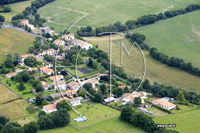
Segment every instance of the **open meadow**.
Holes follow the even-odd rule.
[[[192,133],[198,133],[200,132],[199,123],[200,116],[199,113],[200,115],[200,110],[198,109],[199,110],[194,110],[180,113],[176,114],[174,114],[162,117],[156,118],[153,120],[158,124],[176,124],[176,127],[171,129],[179,131],[181,133],[188,133],[188,131]]]
[[[103,104],[98,104],[90,102],[86,102],[88,103],[83,103],[81,106],[83,107],[78,108],[78,106],[75,107],[76,110],[81,114],[85,116],[88,120],[84,122],[78,122],[78,123],[73,120],[79,116],[72,111],[68,112],[70,113],[71,120],[70,125],[79,130],[80,129],[91,126],[92,125],[106,121],[113,118],[119,117],[120,113],[120,111],[118,111],[107,106],[101,105]]]
[[[24,117],[28,116],[29,114],[19,105],[13,102],[9,102],[11,103],[8,103],[0,105],[0,114],[5,116],[9,118],[10,120],[11,121]]]
[[[33,46],[33,42],[35,39],[36,38],[32,35],[22,32],[9,28],[2,28],[4,29],[0,29],[0,40],[1,38],[0,45],[0,62],[3,62],[3,60],[7,54],[11,54],[12,56],[15,52],[19,52],[21,55],[27,53],[30,46]]]
[[[147,69],[145,78],[150,79],[148,80],[152,83],[156,82],[174,86],[178,88],[181,88],[188,91],[193,91],[199,93],[200,93],[200,88],[199,90],[200,82],[200,78],[196,76],[194,76],[186,72],[180,70],[176,68],[170,67],[154,59],[150,56],[148,51],[144,50],[143,52],[146,60],[146,67]],[[123,37],[117,35],[113,35],[112,40],[112,62],[117,65],[123,67],[125,71],[129,74],[134,74],[135,78],[139,78],[141,79],[143,75],[144,67],[143,59],[139,50],[139,49],[134,46],[132,50],[128,56],[124,49],[123,56],[123,61],[122,66],[120,61],[121,57],[120,54],[121,42],[122,40],[128,51],[129,51],[132,44],[131,42],[126,39],[119,39]],[[89,41],[97,46],[102,50],[108,53],[109,53],[109,36],[106,36],[102,37],[96,37]],[[89,38],[83,38],[86,40]]]
[[[91,25],[89,26],[96,27],[103,26],[115,23],[115,22],[120,21],[124,23],[129,20],[137,19],[138,17],[152,13],[157,13],[164,12],[164,11],[177,9],[184,8],[188,5],[192,4],[197,3],[200,1],[198,0],[175,0],[171,1],[167,0],[141,0],[139,1],[135,0],[129,1],[131,0],[108,0],[110,1],[104,0],[92,0],[88,1],[84,0],[56,0],[56,1],[49,4],[39,9],[39,14],[43,17],[47,18],[49,20],[48,21],[46,25],[54,27],[57,31],[62,31],[65,29],[69,28],[74,22],[80,18],[85,15],[88,15],[74,26],[71,31],[73,32],[82,26],[86,26]]]
[[[130,124],[119,120],[119,118],[115,118],[110,120],[109,120],[92,126],[78,131],[79,130],[74,129],[72,126],[68,125],[69,126],[54,129],[48,130],[39,131],[39,133],[56,133],[54,132],[63,133],[145,133],[144,131],[138,128],[137,128]]]
[[[170,57],[175,56],[183,59],[187,62],[191,62],[195,67],[200,67],[200,27],[199,23],[200,17],[200,11],[196,11],[194,12],[189,13],[182,15],[176,16],[176,17],[157,22],[154,24],[138,28],[137,28],[131,31],[134,33],[140,33],[146,36],[146,40],[145,43],[146,43],[152,47],[158,48],[160,52],[164,53]]]
[[[17,99],[19,97],[17,95],[3,85],[1,83],[0,85],[0,104],[3,103],[7,102],[11,100]]]
[[[5,23],[7,23],[11,22],[12,17],[18,14],[20,14],[24,11],[26,7],[31,6],[31,2],[35,0],[28,0],[26,1],[20,2],[12,4],[8,4],[8,6],[10,6],[12,10],[11,12],[4,13],[0,13],[1,16],[2,14],[5,18]]]

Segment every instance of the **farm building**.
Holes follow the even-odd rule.
[[[174,109],[176,106],[176,105],[171,103],[164,100],[159,99],[155,99],[157,100],[152,101],[152,104],[154,104],[159,106],[168,110]]]

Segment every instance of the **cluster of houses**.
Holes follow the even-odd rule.
[[[50,113],[58,110],[56,108],[57,103],[58,103],[64,100],[67,100],[71,103],[67,103],[73,105],[71,106],[76,106],[81,104],[81,100],[84,99],[82,97],[78,97],[71,99],[70,99],[66,97],[62,97],[64,98],[59,98],[59,99],[47,105],[43,106],[43,111],[47,112],[45,113]]]
[[[29,25],[29,20],[28,19],[24,19],[19,23],[25,27],[26,26],[32,30],[36,30],[35,29],[34,25],[30,24]]]

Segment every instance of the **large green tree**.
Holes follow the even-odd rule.
[[[26,57],[24,61],[25,65],[32,67],[33,67],[37,64],[37,60],[33,57],[32,56],[28,56],[27,59]]]
[[[40,91],[36,96],[35,104],[38,105],[42,105],[42,101],[44,100],[44,97],[42,93]]]
[[[23,128],[24,128],[24,133],[37,133],[39,129],[39,128],[38,124],[34,121],[31,122],[27,124],[25,124]]]

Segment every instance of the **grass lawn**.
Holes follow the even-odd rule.
[[[156,118],[153,120],[158,124],[176,124],[176,127],[172,129],[175,130],[176,130],[180,132],[181,133],[187,133],[189,132],[194,133],[198,133],[200,132],[199,123],[200,116],[199,113],[200,115],[200,110],[198,109],[199,110],[194,110],[180,113],[176,114],[174,114],[162,117]]]
[[[56,0],[56,1],[49,4],[39,9],[39,14],[43,17],[47,18],[49,22],[45,25],[53,26],[56,30],[61,31],[70,27],[74,22],[80,18],[85,15],[88,15],[79,22],[72,28],[72,32],[76,32],[74,31],[81,26],[86,26],[91,25],[89,26],[96,27],[103,26],[115,23],[115,22],[120,21],[123,23],[129,20],[137,19],[138,17],[152,13],[157,13],[162,12],[168,9],[168,10],[172,10],[176,9],[185,8],[187,5],[197,3],[200,1],[196,0],[176,0],[172,1],[166,0],[139,0],[141,1],[133,0],[134,1],[126,0],[123,1],[119,0],[108,0],[110,1],[104,0],[97,1],[91,0],[93,1],[77,0],[69,0],[67,1],[63,0]],[[170,6],[175,6],[171,9]]]
[[[140,33],[145,35],[146,37],[146,42],[144,42],[148,44],[152,47],[156,47],[161,52],[166,54],[170,57],[175,56],[183,59],[187,62],[191,62],[195,67],[200,67],[200,59],[199,61],[200,55],[200,45],[199,47],[200,41],[200,28],[199,24],[200,16],[200,11],[197,11],[182,15],[169,19],[162,21],[160,21],[154,24],[139,28],[132,30],[133,33]]]
[[[17,98],[19,97],[14,93],[5,87],[4,85],[0,84],[0,104]]]
[[[63,133],[145,133],[144,131],[131,125],[131,124],[121,121],[117,118],[116,118],[109,120],[102,123],[97,124],[92,126],[79,131],[70,126],[71,125],[61,128],[60,128],[49,130],[39,131],[39,133],[56,133],[54,132]]]
[[[16,120],[19,124],[23,126],[25,124],[29,123],[33,121],[37,121],[37,118],[31,115],[24,117]]]
[[[4,115],[10,118],[10,121],[18,119],[24,117],[28,116],[29,114],[17,104],[13,102],[11,102],[9,103],[0,105],[0,114]]]
[[[200,85],[200,78],[192,75],[186,72],[180,70],[176,68],[170,67],[158,61],[157,61],[150,56],[148,51],[143,51],[146,61],[146,67],[147,69],[145,78],[150,79],[148,80],[152,83],[156,82],[161,83],[168,85],[172,85],[178,88],[181,88],[188,91],[193,91],[199,93],[200,93],[199,87]],[[129,51],[132,44],[131,42],[126,39],[123,39],[122,36],[116,35],[115,34],[112,38],[112,62],[117,65],[123,67],[125,71],[129,74],[134,74],[135,78],[139,78],[141,79],[143,75],[144,67],[143,59],[140,52],[138,48],[134,47],[128,57],[127,53],[124,50],[123,55],[123,63],[121,66],[120,59],[121,59],[120,54],[121,56],[120,47],[121,41],[123,41],[128,51]],[[90,40],[93,44],[98,45],[100,49],[108,53],[109,53],[109,36],[105,36],[103,37],[96,37]],[[89,38],[83,38],[87,40]]]
[[[0,39],[1,37],[0,46],[0,62],[3,62],[7,54],[12,54],[12,56],[15,52],[19,52],[21,55],[27,53],[30,46],[33,46],[33,42],[35,39],[36,38],[32,35],[22,32],[13,29],[7,28],[2,28],[4,29],[0,29]]]
[[[121,101],[110,103],[112,104],[108,104],[110,105],[117,108],[118,107],[121,105],[122,101],[120,100]]]
[[[154,107],[152,108],[148,107],[150,108],[146,108],[147,110],[155,114],[153,117],[160,117],[168,115],[169,114],[161,110]],[[151,114],[151,116],[152,116],[152,115]]]
[[[90,102],[86,102],[88,103],[83,103],[81,108],[78,108],[77,110],[80,114],[84,114],[84,115],[88,120],[84,122],[78,122],[78,123],[73,120],[74,119],[78,117],[77,114],[76,114],[72,111],[68,112],[70,113],[71,120],[70,125],[77,129],[81,129],[104,121],[117,117],[119,117],[120,113],[120,111],[118,111],[107,106],[101,105],[103,104],[98,104]],[[89,107],[89,109],[86,108]],[[76,107],[75,108],[76,110]]]
[[[1,16],[2,14],[5,18],[5,22],[8,23],[11,21],[12,17],[23,12],[24,11],[26,7],[31,6],[31,2],[35,0],[27,0],[27,1],[15,3],[13,4],[8,4],[8,6],[10,6],[12,10],[11,12],[5,13],[0,13]]]
[[[31,84],[27,83],[24,83],[24,86],[27,88],[25,90],[21,91],[18,90],[16,86],[17,82],[15,81],[13,81],[9,78],[1,80],[1,82],[7,85],[6,83],[7,81],[11,83],[12,86],[9,86],[9,88],[10,88],[21,96],[22,96],[24,100],[27,100],[29,98],[33,98],[36,96],[32,93],[28,94],[23,94],[23,92],[28,92],[32,91],[33,88]],[[47,95],[52,94],[57,92],[55,91],[51,91],[49,92],[43,92],[43,95]]]
[[[200,109],[200,105],[197,105],[191,104],[191,106],[183,105],[179,105],[177,106],[181,109],[179,110],[172,110],[172,113],[178,113],[182,112],[196,109]]]

